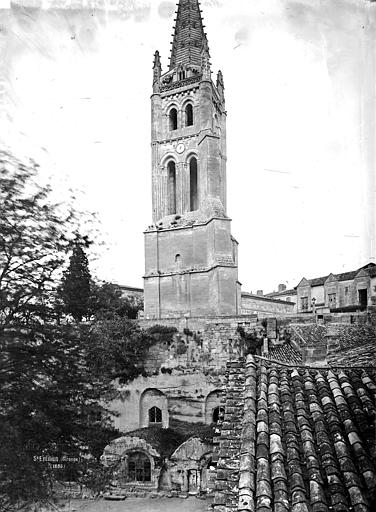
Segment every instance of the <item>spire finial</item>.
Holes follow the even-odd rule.
[[[156,92],[160,92],[160,88],[161,68],[161,63],[159,51],[157,50],[154,55],[153,72],[153,91]]]
[[[221,98],[224,99],[224,84],[223,75],[221,70],[219,70],[217,76],[217,82],[216,84],[217,90]]]

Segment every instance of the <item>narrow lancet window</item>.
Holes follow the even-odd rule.
[[[168,214],[171,215],[176,213],[176,167],[175,162],[171,161],[168,164]]]
[[[194,211],[198,209],[198,180],[197,163],[197,159],[193,157],[190,161],[189,165],[190,171],[190,211]]]
[[[169,113],[169,127],[171,131],[176,130],[178,126],[178,115],[177,110],[176,108],[172,108]]]
[[[185,125],[188,126],[192,126],[194,123],[193,111],[193,107],[191,103],[190,103],[186,106],[185,111]]]

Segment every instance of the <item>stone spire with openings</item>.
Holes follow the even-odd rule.
[[[201,67],[203,55],[204,54],[207,61],[210,59],[207,37],[204,28],[200,7],[198,0],[180,0],[178,6],[177,12],[175,30],[173,38],[170,62],[170,71],[181,66]]]

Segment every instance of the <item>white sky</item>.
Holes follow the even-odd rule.
[[[228,213],[233,220],[232,231],[239,244],[239,277],[245,291],[272,291],[282,281],[293,288],[301,279],[357,268],[376,256],[368,244],[375,232],[375,69],[376,5],[364,0],[202,0],[201,4],[211,52],[213,72],[223,69],[228,117]],[[53,176],[57,195],[63,197],[69,187],[81,190],[79,206],[98,212],[106,248],[92,268],[99,278],[141,287],[144,267],[143,231],[151,222],[150,102],[153,54],[156,49],[160,50],[164,71],[168,63],[175,1],[113,0],[100,11],[81,6],[107,4],[98,0],[72,3],[60,0],[27,0],[27,5],[44,8],[0,10],[0,79],[6,88],[3,98],[11,124],[3,114],[2,132],[5,140],[15,151],[33,155],[41,164],[45,175]]]

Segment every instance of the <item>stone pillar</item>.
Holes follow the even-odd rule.
[[[188,492],[189,488],[188,474],[188,470],[184,470],[183,475],[183,477],[182,492]]]

